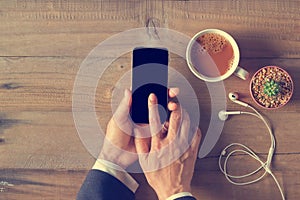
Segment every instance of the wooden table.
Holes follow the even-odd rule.
[[[94,159],[83,146],[77,134],[72,116],[72,91],[75,77],[81,63],[91,50],[100,42],[117,33],[134,28],[144,27],[148,20],[152,19],[157,27],[169,28],[183,33],[191,37],[199,31],[208,28],[218,28],[230,33],[238,42],[241,52],[240,64],[252,74],[264,65],[280,65],[292,75],[295,86],[294,96],[287,106],[275,111],[269,111],[258,108],[271,121],[277,141],[277,147],[272,167],[289,200],[300,199],[300,149],[299,145],[300,115],[300,2],[296,0],[211,1],[207,0],[197,1],[94,1],[64,0],[56,1],[2,0],[0,4],[0,158],[0,180],[14,185],[0,185],[0,199],[74,199],[88,169],[93,165]],[[234,186],[227,182],[218,169],[217,158],[222,148],[227,144],[233,142],[240,142],[247,145],[264,158],[268,152],[269,138],[263,124],[254,118],[243,116],[235,116],[226,122],[221,137],[213,150],[206,158],[198,160],[192,184],[193,193],[199,199],[280,199],[280,194],[272,178],[268,176],[256,184],[245,186]],[[111,116],[110,111],[110,101],[112,88],[121,76],[130,69],[130,55],[125,55],[116,60],[107,70],[103,77],[102,87],[97,89],[96,109],[101,117],[100,123],[105,124]],[[200,126],[205,134],[209,121],[210,99],[205,97],[204,83],[196,78],[188,69],[185,60],[173,54],[171,61],[174,65],[192,84],[198,96],[201,113]],[[240,91],[242,100],[254,105],[248,90],[249,81],[242,81],[235,77],[231,77],[224,82],[226,91]],[[257,163],[245,156],[237,156],[231,167],[232,173],[242,173],[255,168]],[[155,193],[148,187],[143,174],[134,174],[141,186],[137,192],[137,199],[155,199]],[[228,110],[241,110],[241,107],[228,101]]]

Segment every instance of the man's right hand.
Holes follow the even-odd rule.
[[[178,105],[173,107],[168,124],[168,129],[167,131],[161,128],[161,124],[157,107],[157,99],[154,94],[150,94],[148,101],[149,113],[149,124],[152,137],[151,139],[139,138],[135,138],[136,149],[139,156],[139,162],[145,173],[146,178],[150,186],[154,189],[160,200],[164,200],[173,195],[178,193],[191,191],[191,182],[194,171],[194,168],[197,156],[198,149],[201,138],[201,132],[198,127],[194,132],[195,133],[190,146],[187,149],[178,159],[168,165],[154,171],[148,171],[149,167],[154,164],[150,162],[156,161],[151,157],[151,153],[159,151],[176,140],[176,144],[187,144],[190,130],[190,120],[187,112],[181,109]],[[169,152],[162,155],[160,153],[160,159],[168,160],[169,154],[174,152]]]

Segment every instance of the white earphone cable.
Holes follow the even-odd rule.
[[[285,197],[282,189],[278,181],[273,173],[270,168],[271,166],[272,158],[274,153],[275,147],[276,142],[270,126],[263,116],[254,108],[248,104],[247,108],[248,107],[254,111],[256,113],[248,112],[241,112],[241,114],[245,114],[254,116],[262,120],[266,126],[270,135],[271,143],[268,154],[267,159],[264,163],[257,154],[248,147],[242,144],[238,143],[233,143],[226,146],[221,153],[219,157],[218,164],[219,162],[219,167],[221,171],[229,182],[235,185],[247,185],[258,182],[260,180],[268,173],[271,175],[275,182],[280,192],[282,199],[285,200]],[[260,163],[260,167],[259,167],[253,171],[247,174],[241,175],[238,176],[229,174],[227,170],[228,168],[228,163],[229,159],[232,155],[237,153],[240,153],[245,154],[253,158],[259,162]],[[241,179],[249,177],[255,174],[261,170],[264,169],[265,171],[262,175],[255,179],[250,181],[244,182],[239,182],[232,180],[235,179]],[[233,146],[237,146],[241,148],[230,151],[226,156],[226,151]],[[222,158],[224,155],[225,159],[222,168]]]

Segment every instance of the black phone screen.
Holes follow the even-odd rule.
[[[136,123],[149,123],[148,116],[148,98],[151,93],[153,93],[157,96],[158,102],[158,108],[160,119],[162,123],[168,118],[168,111],[167,107],[168,99],[168,58],[168,53],[167,49],[153,48],[136,48],[133,50],[132,67],[132,98],[131,115],[131,119]]]

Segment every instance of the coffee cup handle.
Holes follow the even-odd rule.
[[[234,74],[238,77],[244,80],[247,80],[249,76],[249,72],[242,68],[238,66],[235,71]]]

